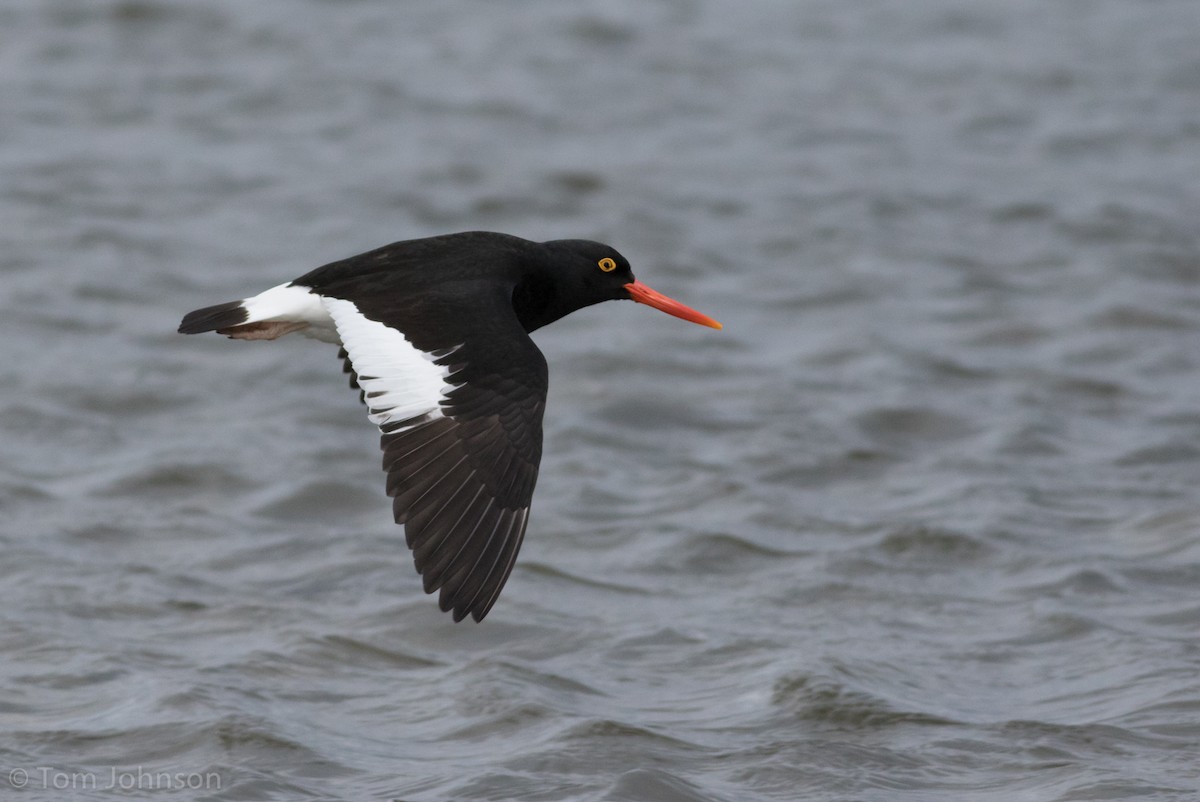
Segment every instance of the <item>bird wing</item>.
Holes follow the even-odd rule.
[[[510,300],[500,292],[475,293],[471,310],[456,309],[447,296],[423,298],[420,302],[322,296],[344,345],[347,365],[361,391],[371,420],[380,427],[384,466],[396,522],[404,525],[406,538],[427,593],[440,589],[439,604],[459,621],[469,614],[478,622],[489,612],[511,572],[524,535],[541,454],[542,420],[548,384],[545,359],[516,319]]]

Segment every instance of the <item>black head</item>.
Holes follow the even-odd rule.
[[[635,280],[628,260],[614,248],[605,244],[588,240],[555,240],[544,243],[561,281],[572,287],[578,299],[582,301],[577,308],[607,300],[628,299],[628,294],[624,287]]]
[[[542,243],[543,259],[529,271],[513,293],[514,307],[527,331],[532,331],[583,307],[610,300],[633,300],[653,306],[667,313],[704,325],[721,328],[719,323],[651,289],[637,281],[626,258],[611,246],[590,240],[555,240]]]

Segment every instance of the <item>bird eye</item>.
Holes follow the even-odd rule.
[[[617,266],[615,261],[612,258],[606,257],[599,260],[598,265],[601,270],[605,272],[610,272],[616,269]]]

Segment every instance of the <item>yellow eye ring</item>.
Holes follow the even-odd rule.
[[[615,261],[612,258],[606,257],[599,260],[598,265],[601,270],[605,272],[610,272],[616,269],[617,265]]]

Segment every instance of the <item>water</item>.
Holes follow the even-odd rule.
[[[1200,56],[1195,2],[739,2],[729,1],[456,3],[10,0],[0,11],[0,328],[9,354],[0,365],[0,678],[0,784],[24,786],[13,798],[528,800],[1186,800],[1200,792],[1200,340]],[[546,455],[524,552],[498,605],[482,625],[452,623],[421,590],[384,495],[375,436],[329,347],[295,337],[264,345],[173,334],[184,311],[253,293],[324,263],[392,240],[471,228],[610,241],[630,257],[640,278],[725,322],[716,333],[625,303],[586,309],[537,335],[552,367]]]

